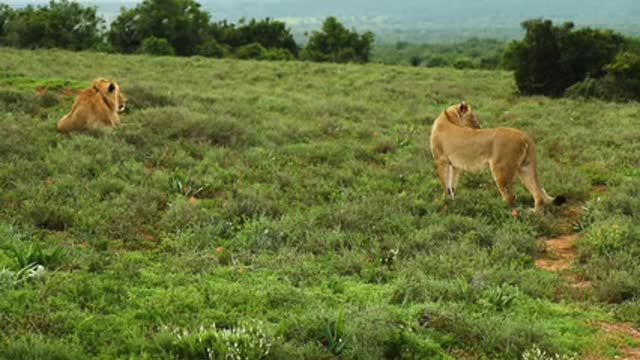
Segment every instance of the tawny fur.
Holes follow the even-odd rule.
[[[489,167],[502,197],[509,205],[513,206],[515,199],[513,188],[513,180],[517,177],[534,197],[536,211],[540,210],[543,206],[555,201],[540,186],[538,179],[537,170],[536,148],[533,139],[525,132],[511,128],[499,128],[481,129],[480,124],[469,104],[463,103],[449,107],[436,118],[432,127],[430,140],[432,153],[445,194],[454,197],[459,174],[461,170],[475,172],[484,170]]]
[[[118,127],[121,122],[118,113],[124,111],[125,106],[127,99],[120,91],[118,84],[107,79],[99,78],[93,81],[91,86],[83,91],[77,96],[70,113],[64,116],[59,122],[57,126],[57,130],[62,133],[74,131],[110,129]]]

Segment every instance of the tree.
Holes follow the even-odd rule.
[[[209,28],[209,14],[201,9],[200,4],[193,0],[145,0],[132,9],[122,9],[117,19],[112,23],[108,38],[115,51],[130,53],[137,51],[142,44],[143,40],[149,37],[165,38],[174,49],[177,55],[187,56],[192,55],[196,52],[197,47],[205,41]]]
[[[16,47],[27,48],[62,48],[74,50],[82,50],[97,47],[102,41],[102,32],[104,25],[104,20],[96,15],[96,7],[84,7],[78,3],[65,0],[57,1],[53,0],[47,5],[35,7],[31,5],[21,9],[11,10],[4,6],[0,7],[0,23],[2,27],[0,31],[0,36],[3,44]]]
[[[536,94],[555,96],[561,96],[567,88],[573,84],[583,80],[587,77],[598,78],[604,76],[603,66],[611,61],[623,47],[626,40],[620,35],[608,30],[600,30],[588,29],[574,30],[574,24],[570,22],[565,23],[561,26],[554,26],[550,20],[529,20],[521,23],[526,32],[524,40],[511,42],[504,53],[504,66],[515,71],[516,83],[520,91],[525,95]]]
[[[13,10],[9,5],[5,4],[0,4],[0,44],[3,44],[3,39],[6,34],[5,28],[5,24],[8,24],[9,20],[14,14]]]
[[[271,20],[267,18],[263,20],[258,20],[252,19],[248,24],[242,18],[237,26],[225,20],[211,25],[210,34],[219,44],[223,44],[235,49],[236,53],[241,48],[253,44],[258,44],[267,50],[271,50],[280,49],[287,51],[288,55],[279,50],[280,55],[288,57],[291,56],[297,56],[299,52],[299,47],[290,31],[283,22]]]
[[[615,100],[640,100],[640,54],[631,52],[622,52],[617,55],[612,63],[605,66],[605,71],[608,73],[606,79],[612,84],[610,93],[616,93]]]
[[[324,62],[334,62],[343,63],[350,62],[365,63],[369,61],[372,46],[374,39],[373,33],[369,32],[359,35],[355,30],[348,30],[334,17],[329,17],[323,22],[322,31],[313,33],[310,38],[308,44],[302,52],[302,58],[308,60]]]
[[[237,29],[239,41],[244,45],[252,43],[258,43],[267,49],[287,49],[291,54],[298,55],[299,48],[286,24],[280,21],[274,21],[267,18],[259,21],[252,19],[248,24],[242,24]]]

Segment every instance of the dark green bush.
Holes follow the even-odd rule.
[[[202,44],[198,46],[197,50],[197,54],[202,56],[216,58],[222,58],[227,56],[229,52],[229,47],[224,45],[220,45],[214,38],[205,40]]]
[[[146,54],[160,56],[174,55],[175,51],[171,44],[164,38],[158,38],[154,36],[151,36],[144,39],[140,48],[140,52]]]
[[[255,42],[250,44],[241,46],[235,50],[234,54],[236,58],[241,59],[262,59],[266,51],[266,49],[260,44]]]
[[[588,76],[594,78],[600,78],[604,76],[603,67],[614,59],[617,53],[623,49],[626,39],[621,35],[608,30],[595,30],[589,28],[574,30],[574,23],[568,22],[556,27],[550,20],[529,20],[521,23],[526,32],[524,39],[520,41],[513,41],[504,52],[504,60],[506,67],[515,71],[516,84],[521,93],[527,95],[539,94],[553,96],[560,96],[572,85],[583,80]]]

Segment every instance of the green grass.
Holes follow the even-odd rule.
[[[223,358],[240,354],[251,359],[519,359],[524,352],[539,348],[549,354],[616,354],[618,344],[604,337],[593,321],[640,321],[638,311],[640,260],[638,160],[640,156],[639,105],[517,97],[510,72],[370,66],[109,55],[58,51],[22,51],[3,48],[0,65],[0,359]],[[525,212],[515,218],[501,200],[489,174],[463,175],[456,200],[443,203],[427,142],[431,122],[446,106],[464,99],[472,104],[484,126],[516,126],[531,133],[538,142],[541,180],[548,193],[568,195],[570,205],[538,215]],[[121,128],[109,134],[56,134],[55,124],[69,109],[73,99],[64,89],[80,89],[98,76],[116,79],[131,102]],[[570,232],[577,225],[584,233],[575,272],[593,281],[593,290],[571,291],[560,276],[536,268],[537,238]],[[532,197],[518,186],[518,208],[531,208]],[[57,101],[43,101],[35,90],[44,86]],[[588,204],[579,221],[567,210]],[[604,196],[593,189],[608,186]],[[36,274],[30,264],[43,266]]]

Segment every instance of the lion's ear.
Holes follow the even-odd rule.
[[[463,101],[460,106],[460,110],[462,113],[466,113],[468,109],[468,107],[467,103]]]
[[[116,91],[115,90],[116,88],[115,83],[111,82],[113,83],[110,83],[108,90],[110,92]]]

